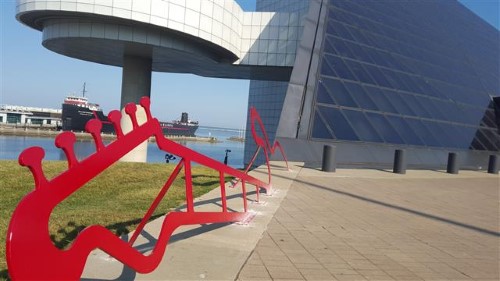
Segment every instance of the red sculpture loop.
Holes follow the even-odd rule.
[[[276,148],[279,148],[280,151],[286,164],[287,170],[291,171],[290,170],[286,156],[281,145],[278,141],[275,141],[271,147],[269,139],[261,118],[257,111],[254,107],[251,107],[250,112],[250,118],[251,130],[252,136],[255,142],[257,147],[252,157],[245,170],[246,175],[250,169],[253,165],[257,156],[261,149],[263,149],[267,167],[268,173],[268,181],[267,186],[262,188],[266,189],[266,193],[269,194],[272,186],[271,181],[271,176],[270,161],[269,156],[275,153]],[[261,132],[263,136],[262,137],[258,135],[255,123],[257,123]],[[234,188],[240,182],[240,178],[233,185]],[[259,200],[259,192],[257,192],[257,200]]]
[[[172,141],[164,137],[159,122],[151,115],[149,98],[143,97],[139,103],[146,110],[147,121],[140,126],[135,116],[136,104],[126,105],[125,111],[131,119],[134,129],[125,135],[120,126],[121,112],[111,111],[108,118],[115,128],[117,140],[107,145],[102,142],[100,133],[102,126],[101,121],[95,119],[88,122],[85,130],[92,135],[96,146],[96,153],[79,162],[74,151],[75,135],[71,132],[64,132],[56,137],[55,145],[65,153],[68,163],[68,170],[50,180],[46,179],[41,164],[45,151],[39,147],[32,147],[25,150],[19,156],[20,165],[28,167],[32,173],[35,181],[35,190],[26,195],[19,203],[12,216],[7,233],[6,254],[9,273],[13,280],[78,280],[82,273],[87,257],[91,251],[98,248],[140,273],[152,272],[159,264],[166,249],[168,241],[174,230],[181,225],[232,222],[243,222],[251,216],[247,211],[246,192],[245,183],[253,184],[258,191],[263,188],[269,191],[271,175],[267,184],[247,174],[248,169],[244,172],[232,168]],[[105,228],[99,225],[89,226],[79,234],[70,247],[64,250],[58,249],[50,239],[48,226],[51,213],[56,206],[89,181],[144,141],[148,140],[150,136],[154,136],[158,147],[162,150],[176,155],[182,158],[151,205],[128,243],[124,241]],[[170,212],[165,216],[157,242],[152,252],[146,256],[133,248],[133,244],[183,167],[185,175],[186,201],[187,211]],[[219,171],[220,179],[222,208],[221,212],[198,212],[194,210],[191,171],[191,161]],[[242,182],[243,212],[228,212],[224,184],[224,174],[238,178]],[[276,146],[284,153],[278,143],[270,147],[262,122],[253,107],[251,112],[252,126],[252,133],[259,148],[248,167],[252,164],[261,146],[266,153],[267,166],[270,173],[268,152],[273,153]],[[258,137],[253,121],[257,121],[265,138]]]

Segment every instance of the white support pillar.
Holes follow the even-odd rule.
[[[125,104],[132,102],[138,104],[141,97],[145,96],[150,97],[151,87],[151,82],[152,62],[151,58],[147,58],[125,55],[124,59],[122,75],[121,105],[122,111],[122,116],[127,116],[124,110]],[[132,162],[146,162],[147,158],[147,141],[137,147],[122,158],[121,161]],[[132,130],[132,124],[129,118],[122,118],[121,125],[123,132],[126,133]],[[146,121],[146,116],[142,107],[138,106],[137,117],[138,123],[141,124]]]

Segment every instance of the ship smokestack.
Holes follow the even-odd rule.
[[[188,113],[184,112],[183,112],[181,116],[181,120],[179,120],[183,123],[188,123]]]

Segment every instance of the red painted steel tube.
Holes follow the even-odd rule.
[[[243,200],[244,212],[247,212],[247,197],[246,190],[245,181],[242,181],[242,192]]]
[[[221,170],[219,173],[220,184],[221,194],[222,210],[223,212],[227,212],[227,204],[225,186],[224,174]]]
[[[185,161],[182,159],[175,168],[169,178],[165,184],[162,188],[152,204],[136,229],[129,241],[129,245],[132,246],[144,228],[146,224],[149,220],[159,204],[166,194],[172,184],[177,177]]]
[[[184,165],[185,178],[186,194],[186,198],[187,212],[194,212],[193,194],[192,179],[191,168],[191,164],[190,160],[187,160]]]

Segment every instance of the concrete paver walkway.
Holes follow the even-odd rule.
[[[377,170],[340,170],[332,174],[304,168],[300,172],[257,246],[238,275],[239,280],[470,280],[500,280],[499,271],[499,177],[481,172],[461,171],[459,175],[451,175],[437,171],[408,171],[408,175],[399,175]]]

